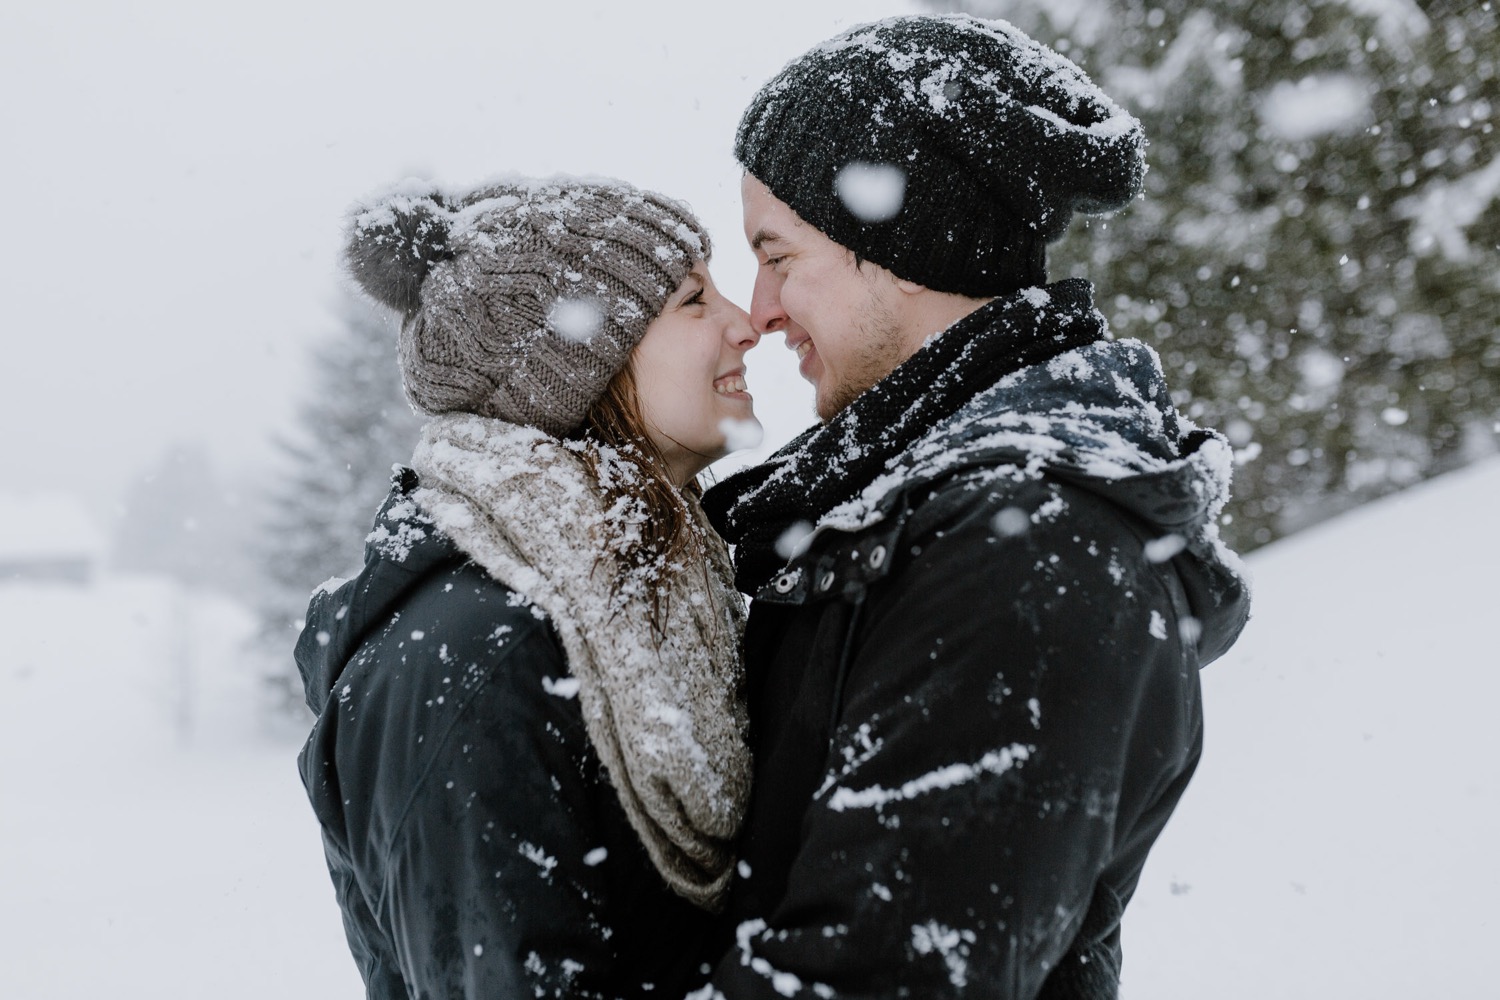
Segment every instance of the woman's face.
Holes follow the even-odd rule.
[[[746,388],[744,354],[760,341],[745,311],[721,295],[710,278],[706,265],[700,261],[665,305],[632,353],[631,363],[648,434],[665,459],[673,482],[682,487],[716,459],[758,435],[759,427],[753,412],[753,400]]]

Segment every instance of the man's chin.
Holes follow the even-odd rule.
[[[815,392],[815,412],[819,419],[825,423],[832,420],[862,394],[862,390],[853,392],[846,387],[836,387],[826,394],[820,390]]]
[[[826,423],[841,410],[842,406],[834,406],[832,400],[822,391],[822,387],[814,380],[813,384],[814,392],[814,411],[819,420]]]

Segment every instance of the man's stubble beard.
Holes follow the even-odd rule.
[[[826,423],[894,370],[909,356],[904,346],[905,336],[894,313],[872,295],[854,324],[858,332],[860,348],[850,359],[847,372],[839,383],[829,386],[826,398],[820,387],[815,406],[816,415]]]

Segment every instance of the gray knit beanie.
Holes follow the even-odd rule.
[[[399,353],[406,395],[415,408],[427,414],[467,412],[535,427],[560,438],[576,429],[696,262],[708,259],[711,245],[702,226],[685,205],[617,181],[554,178],[499,183],[464,193],[445,192],[425,182],[407,182],[357,207],[351,215],[345,258],[350,273],[369,296],[404,315]]]
[[[1000,295],[1045,282],[1045,246],[1064,232],[1074,211],[1097,214],[1122,208],[1139,192],[1144,172],[1144,134],[1138,121],[1113,103],[1075,64],[1004,22],[952,15],[897,17],[851,29],[795,59],[757,93],[739,124],[734,153],[743,167],[804,219],[835,241],[899,276],[937,290],[977,296]]]

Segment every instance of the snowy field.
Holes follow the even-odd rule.
[[[1492,966],[1500,924],[1494,902],[1500,894],[1500,739],[1495,716],[1500,700],[1500,581],[1500,459],[1491,459],[1262,549],[1249,560],[1255,581],[1253,620],[1233,653],[1203,672],[1207,741],[1203,764],[1150,861],[1126,923],[1125,1000],[1312,998],[1500,997]]]
[[[121,998],[248,1000],[278,997],[358,998],[363,992],[343,937],[313,818],[295,771],[296,740],[273,740],[256,730],[251,711],[255,695],[235,652],[251,626],[250,617],[226,602],[184,596],[173,584],[146,578],[107,578],[92,589],[0,585],[0,897],[0,996],[10,1000]]]
[[[1491,901],[1500,894],[1500,752],[1492,717],[1500,692],[1494,628],[1500,546],[1500,460],[1490,460],[1261,551],[1250,562],[1256,578],[1256,617],[1237,650],[1204,674],[1210,738],[1198,777],[1153,858],[1126,924],[1126,999],[1493,997],[1488,958],[1499,930]],[[250,621],[229,603],[183,595],[161,581],[114,578],[88,589],[0,587],[0,997],[10,1000],[293,996],[353,1000],[361,995],[294,765],[296,742],[257,733],[247,708],[255,699],[234,652]]]

